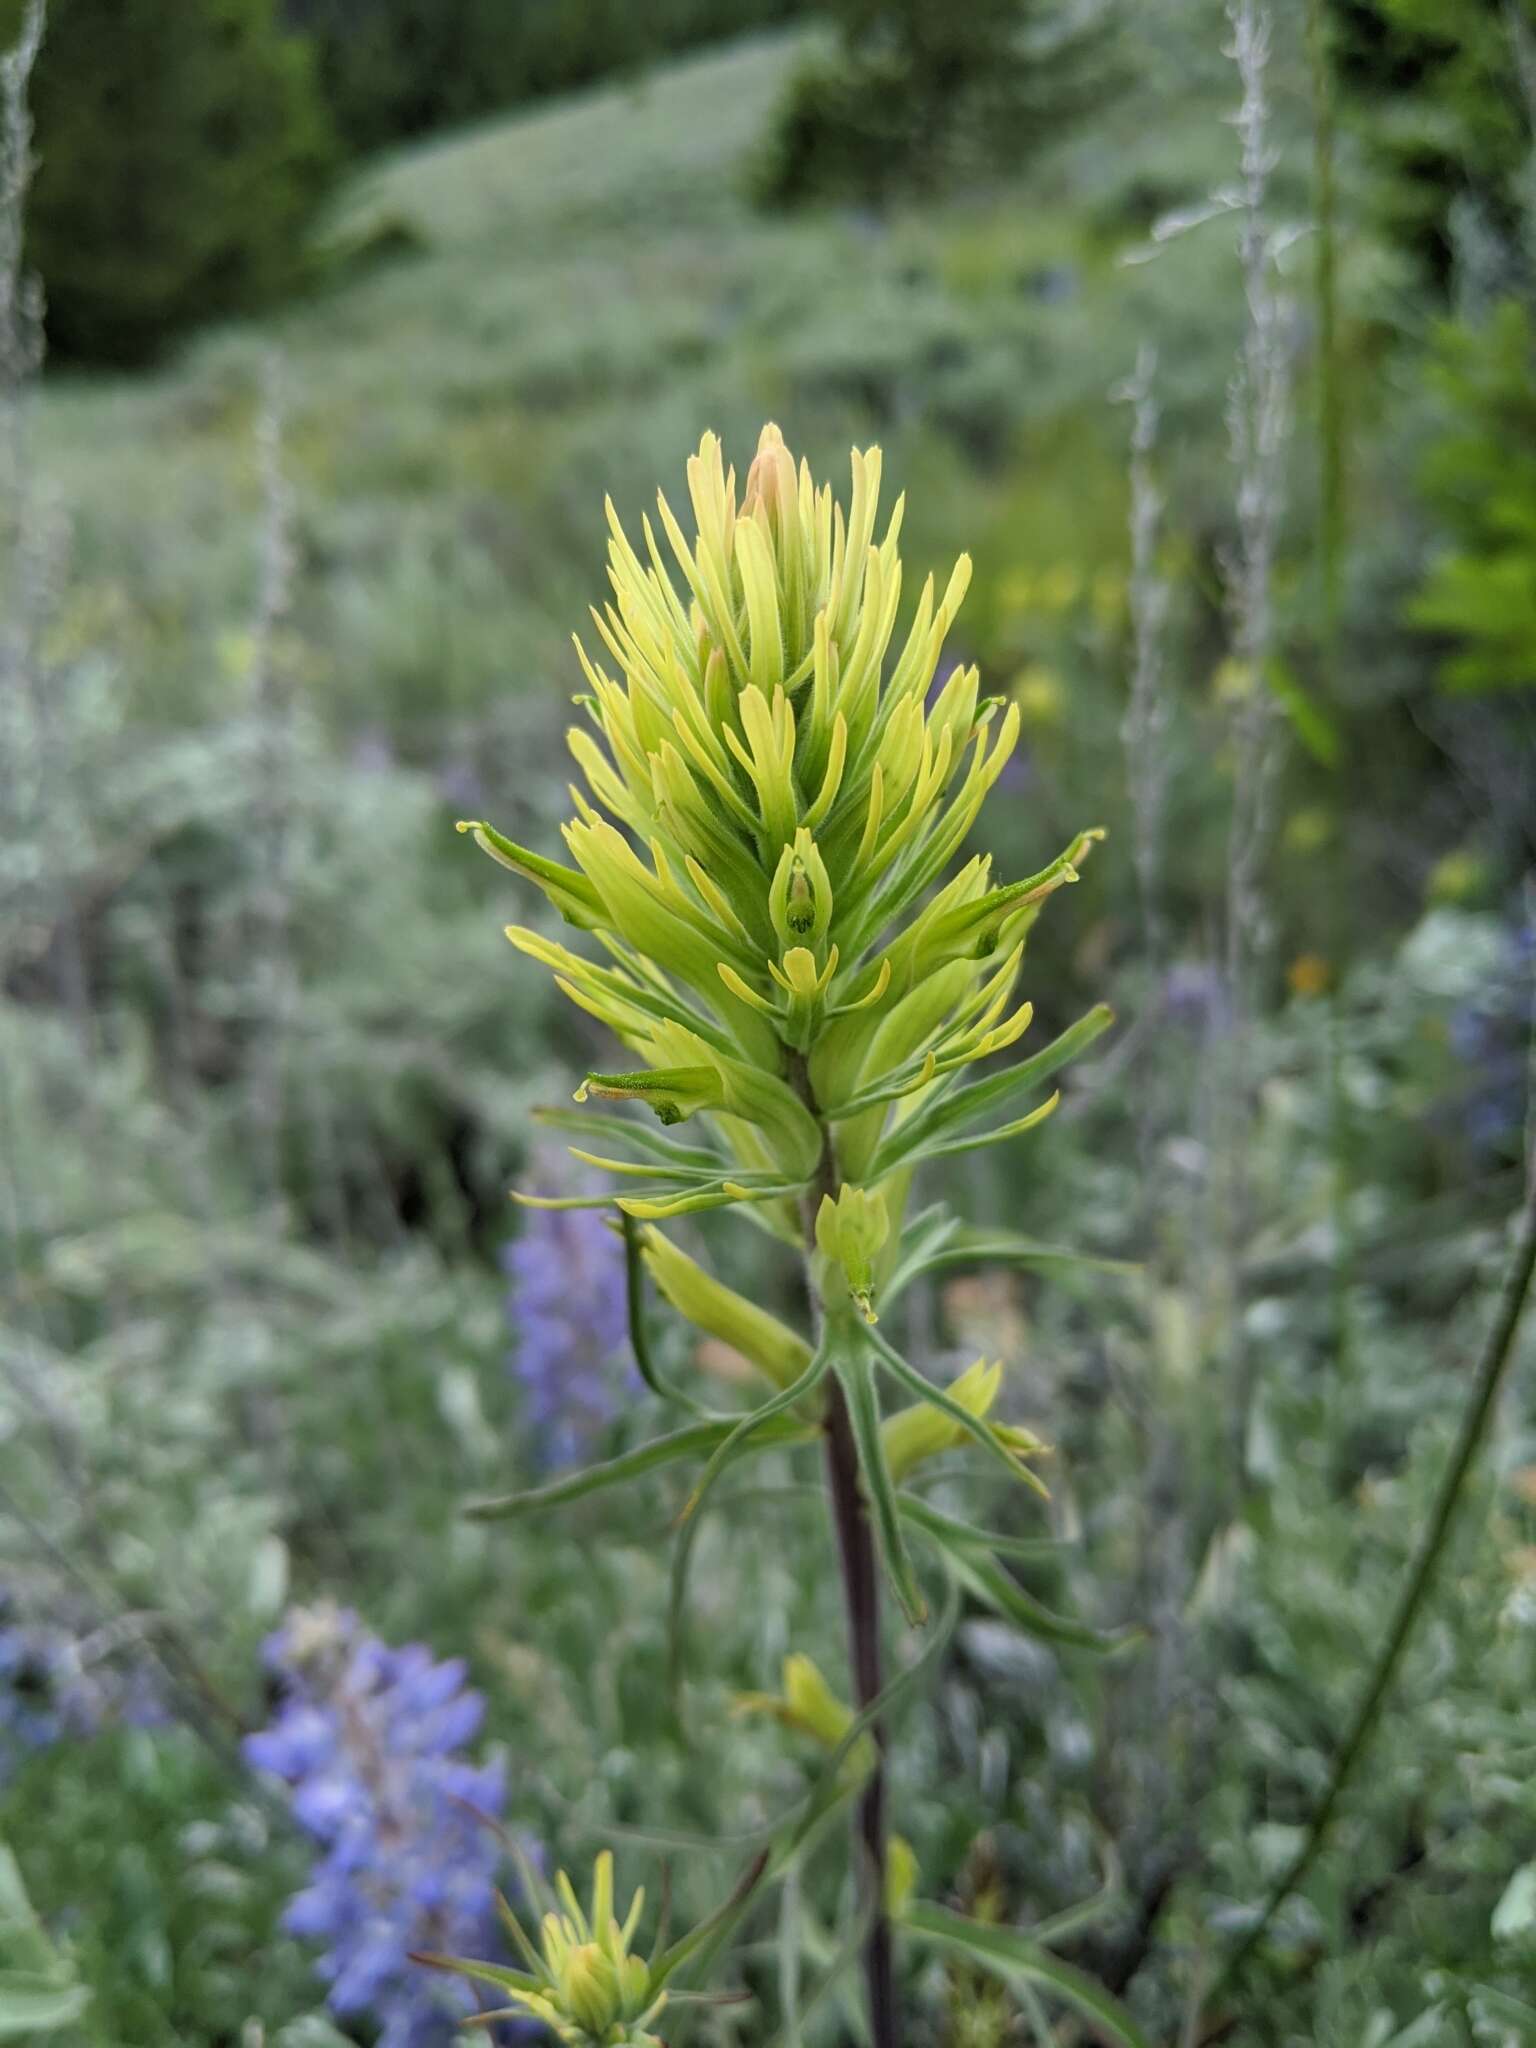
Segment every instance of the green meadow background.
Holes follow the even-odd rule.
[[[1203,2018],[1196,2011],[1314,1815],[1445,1474],[1522,1199],[1536,956],[1536,192],[1531,1],[1313,0],[1237,10],[1265,28],[1264,135],[1244,168],[1233,23],[1211,0],[1072,10],[848,6],[841,20],[774,7],[423,9],[360,4],[58,0],[35,76],[34,228],[18,253],[15,180],[0,193],[0,1824],[36,1919],[0,1898],[0,1957],[88,1990],[50,2038],[65,2048],[334,2048],[373,2029],[326,2013],[315,1949],[279,1925],[311,1852],[238,1746],[269,1712],[259,1647],[290,1605],[337,1600],[384,1638],[466,1656],[509,1770],[508,1824],[574,1865],[615,1839],[629,1880],[655,1882],[665,1835],[682,1918],[719,1899],[739,1836],[788,1803],[810,1767],[772,1724],[730,1712],[797,1648],[839,1674],[840,1602],[821,1514],[789,1487],[713,1515],[698,1544],[682,1697],[669,1682],[667,1534],[682,1496],[662,1477],[534,1524],[475,1526],[457,1508],[541,1469],[502,1257],[523,1226],[506,1193],[565,1170],[533,1120],[609,1048],[499,936],[544,909],[453,831],[460,816],[554,847],[580,672],[569,638],[605,593],[605,493],[631,528],[710,427],[743,472],[765,419],[843,489],[850,445],[881,445],[913,590],[967,548],[977,571],[952,647],[1023,712],[1023,748],[981,826],[1003,876],[1038,870],[1084,825],[1109,835],[1032,934],[1024,984],[1045,1035],[1105,997],[1120,1018],[1042,1131],[939,1184],[969,1214],[1136,1270],[967,1275],[915,1295],[901,1332],[929,1370],[1004,1356],[1016,1413],[1053,1442],[1048,1509],[987,1498],[990,1519],[1062,1544],[1025,1582],[1054,1610],[1141,1633],[1109,1659],[970,1609],[897,1741],[893,1799],[929,1895],[1022,1928],[1103,1892],[1058,1952],[1120,1995],[1157,2043],[1419,2048],[1536,2042],[1536,1458],[1529,1341],[1517,1346],[1406,1656],[1320,1856]],[[59,1631],[151,1690],[156,1710],[33,1743],[4,1642],[23,1626]],[[906,1984],[915,2044],[1093,2043],[1086,2019],[913,1956]],[[744,2000],[680,2017],[668,2042],[745,2047],[779,2038],[771,1915],[724,1971]],[[729,1218],[685,1242],[767,1300],[790,1281]],[[827,1967],[839,1903],[836,1857],[805,1874],[805,1971]],[[36,262],[55,314],[46,364],[12,284]],[[593,1443],[614,1450],[662,1426],[627,1392]],[[810,2044],[861,2038],[836,1995],[805,2022]],[[733,1390],[651,1306],[667,1357]]]

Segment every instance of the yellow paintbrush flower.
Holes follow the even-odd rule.
[[[609,600],[592,614],[594,640],[578,644],[586,722],[568,736],[581,781],[564,835],[570,866],[513,844],[482,820],[463,824],[494,857],[540,888],[565,921],[597,938],[599,959],[517,926],[508,936],[551,968],[566,995],[612,1028],[639,1064],[590,1076],[581,1093],[643,1102],[666,1124],[705,1119],[713,1142],[685,1162],[642,1151],[649,1185],[619,1193],[632,1214],[655,1218],[738,1201],[761,1202],[769,1227],[799,1240],[799,1209],[829,1141],[861,1183],[885,1179],[882,1146],[926,1109],[931,1121],[900,1163],[979,1141],[962,1116],[933,1116],[963,1066],[1003,1049],[1027,1028],[1031,1009],[1012,1000],[1026,933],[1042,898],[1071,879],[1096,834],[1084,834],[1044,872],[1000,888],[980,858],[938,888],[1017,741],[1018,707],[982,694],[976,669],[958,666],[937,685],[945,638],[971,578],[963,555],[940,592],[930,576],[899,636],[901,499],[880,527],[880,451],[855,452],[846,508],[768,425],[741,489],[711,433],[687,466],[693,536],[663,495],[634,546],[609,505]]]

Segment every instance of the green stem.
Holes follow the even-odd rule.
[[[842,1570],[855,1704],[861,1713],[879,1696],[882,1687],[878,1572],[875,1548],[859,1478],[858,1459],[846,1400],[839,1382],[830,1380],[826,1421],[826,1460]],[[857,1826],[861,1855],[861,1891],[869,1919],[864,1945],[864,1968],[873,2048],[899,2048],[890,1924],[884,1906],[887,1858],[885,1739],[881,1723],[872,1729],[877,1755],[860,1797]]]
[[[1427,1597],[1453,1525],[1462,1490],[1479,1451],[1505,1377],[1536,1264],[1536,1165],[1533,1161],[1515,1249],[1506,1272],[1495,1317],[1482,1352],[1451,1457],[1441,1482],[1434,1509],[1378,1659],[1334,1764],[1329,1783],[1296,1857],[1271,1889],[1259,1917],[1228,1960],[1210,1997],[1217,2003],[1258,1946],[1280,1906],[1306,1876],[1320,1852],[1345,1787],[1375,1727],[1402,1656]]]
[[[849,1661],[856,1711],[861,1714],[877,1700],[882,1688],[879,1572],[875,1541],[860,1480],[857,1446],[847,1402],[836,1374],[828,1375],[824,1433],[827,1473],[842,1576],[849,1645]],[[866,1923],[862,1956],[872,2048],[900,2048],[891,1924],[885,1909],[887,1848],[885,1736],[882,1724],[872,1725],[876,1759],[861,1792],[856,1819],[860,1895]],[[802,1207],[808,1289],[818,1327],[824,1315],[814,1274],[815,1220],[823,1195],[838,1193],[839,1175],[831,1131],[819,1109],[803,1054],[789,1053],[789,1081],[822,1128],[822,1159]]]

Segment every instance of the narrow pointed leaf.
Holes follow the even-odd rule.
[[[741,1418],[716,1447],[682,1511],[680,1521],[685,1522],[695,1513],[700,1503],[733,1456],[745,1447],[767,1425],[778,1421],[789,1422],[789,1412],[817,1387],[831,1365],[831,1355],[824,1342],[803,1373],[787,1388]],[[799,1434],[805,1426],[790,1423],[789,1434]],[[782,1441],[784,1436],[776,1434],[773,1440]]]
[[[928,1147],[949,1140],[1037,1085],[1079,1054],[1112,1025],[1113,1013],[1107,1005],[1098,1005],[1040,1052],[995,1075],[952,1091],[920,1109],[886,1137],[878,1149],[869,1171],[871,1180],[881,1178]]]
[[[874,1360],[851,1338],[847,1349],[839,1348],[834,1364],[846,1399],[860,1463],[861,1479],[872,1515],[880,1557],[905,1617],[914,1625],[921,1623],[927,1612],[903,1536],[895,1487],[888,1466],[874,1379]]]
[[[675,1168],[709,1172],[718,1176],[728,1171],[731,1163],[723,1154],[703,1147],[684,1145],[669,1137],[652,1121],[643,1125],[617,1112],[595,1113],[563,1108],[537,1108],[531,1113],[538,1124],[621,1146]]]
[[[1074,1618],[1055,1613],[1026,1591],[1003,1566],[970,1546],[953,1545],[940,1537],[935,1537],[945,1550],[950,1567],[968,1591],[1020,1630],[1036,1638],[1063,1646],[1105,1654],[1142,1641],[1142,1631],[1104,1632]]]
[[[959,1220],[942,1204],[934,1204],[911,1219],[903,1230],[894,1265],[882,1281],[881,1296],[884,1301],[893,1301],[912,1280],[935,1268],[939,1253],[961,1228]]]
[[[693,1188],[656,1189],[641,1195],[625,1195],[618,1198],[620,1208],[640,1219],[654,1222],[735,1204],[765,1202],[801,1193],[802,1184],[759,1173],[740,1173]]]
[[[509,840],[485,820],[465,820],[458,823],[457,830],[470,833],[481,849],[507,868],[538,885],[568,922],[584,929],[596,929],[610,921],[602,897],[586,875],[540,855]]]
[[[428,1952],[412,1951],[408,1959],[418,1964],[491,1984],[499,1988],[525,1994],[539,1994],[547,1988],[542,1980],[525,1972],[493,1963]]]
[[[919,1901],[908,1906],[901,1922],[906,1931],[920,1942],[963,1957],[1004,1980],[1039,1984],[1088,2019],[1115,2048],[1153,2048],[1150,2040],[1130,2013],[1104,1987],[1015,1930],[970,1920],[939,1906]]]
[[[610,1459],[574,1472],[528,1491],[469,1504],[462,1512],[472,1520],[514,1519],[563,1505],[632,1480],[675,1460],[716,1454],[741,1425],[738,1418],[728,1416],[698,1422]],[[805,1440],[812,1432],[786,1416],[763,1421],[771,1443]]]
[[[948,1548],[1012,1557],[1031,1562],[1050,1562],[1072,1547],[1061,1539],[1016,1537],[973,1525],[940,1511],[928,1501],[913,1493],[903,1492],[898,1496],[902,1514],[915,1526],[933,1536]]]
[[[674,1943],[651,1966],[649,1991],[653,1995],[665,1985],[671,1976],[712,1941],[729,1932],[744,1911],[767,1868],[771,1851],[765,1847],[745,1869],[726,1898],[714,1912]]]
[[[924,1377],[883,1338],[876,1328],[866,1332],[866,1341],[873,1346],[897,1382],[910,1394],[937,1409],[955,1423],[1006,1470],[1012,1480],[1030,1487],[1037,1492],[1045,1491],[1036,1475],[999,1441],[987,1424],[951,1398],[946,1391]]]
[[[706,1418],[708,1411],[691,1395],[671,1383],[661,1375],[651,1355],[644,1322],[644,1273],[636,1222],[627,1212],[619,1210],[620,1226],[624,1242],[626,1273],[626,1308],[630,1340],[637,1367],[647,1387],[659,1397],[700,1418]]]
[[[1133,1279],[1143,1270],[1138,1264],[1072,1251],[1013,1232],[963,1228],[956,1224],[949,1233],[914,1246],[909,1253],[904,1240],[902,1261],[884,1290],[887,1299],[915,1279],[936,1271],[988,1264],[1013,1265],[1045,1272],[1074,1270]]]
[[[1013,1139],[1034,1129],[1048,1119],[1059,1105],[1061,1095],[1057,1090],[1047,1100],[1032,1111],[1004,1125],[941,1141],[931,1141],[905,1156],[903,1163],[911,1167],[930,1160],[959,1155]]]

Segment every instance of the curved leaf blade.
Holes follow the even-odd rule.
[[[1001,1464],[1011,1480],[1043,1493],[1044,1489],[1037,1477],[1001,1443],[984,1421],[956,1402],[946,1391],[927,1379],[873,1329],[869,1329],[866,1337],[897,1381],[909,1394],[937,1409],[977,1442],[993,1460]]]
[[[483,1521],[514,1519],[563,1505],[629,1481],[676,1460],[715,1453],[740,1426],[740,1417],[726,1416],[698,1422],[607,1460],[523,1492],[470,1503],[461,1511],[469,1519]],[[811,1431],[785,1417],[771,1427],[770,1441],[777,1443],[807,1440]]]
[[[887,1461],[885,1443],[874,1380],[874,1361],[867,1348],[855,1342],[837,1353],[833,1364],[848,1408],[866,1499],[872,1514],[880,1558],[906,1620],[915,1625],[922,1623],[927,1611],[902,1531],[898,1499]]]
[[[817,1387],[831,1365],[831,1353],[824,1342],[801,1375],[784,1390],[738,1420],[713,1451],[679,1517],[680,1524],[691,1518],[728,1463],[765,1425],[788,1417],[788,1412]]]
[[[1111,1008],[1100,1003],[1035,1055],[985,1079],[954,1090],[927,1105],[889,1133],[877,1149],[868,1176],[876,1181],[899,1167],[961,1136],[967,1128],[1050,1076],[1093,1043],[1115,1021]]]
[[[1129,2012],[1106,1989],[1023,1934],[1009,1928],[973,1921],[939,1906],[917,1900],[902,1915],[903,1928],[919,1941],[963,1957],[1004,1980],[1041,1985],[1090,2021],[1113,2048],[1152,2048],[1152,2043]]]
[[[708,1411],[691,1395],[669,1382],[656,1367],[645,1331],[643,1288],[644,1277],[638,1229],[634,1218],[625,1211],[619,1210],[619,1225],[624,1243],[626,1276],[626,1310],[631,1348],[643,1381],[652,1393],[700,1418],[708,1419]]]

